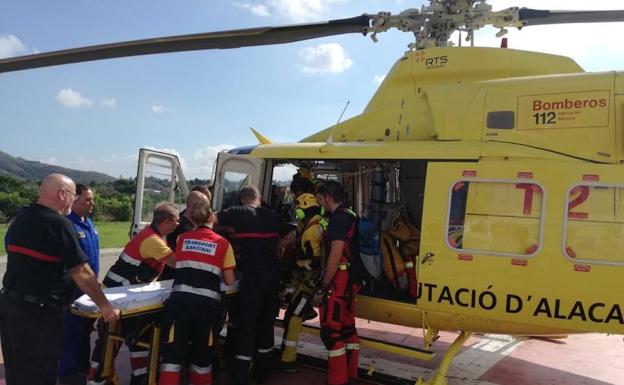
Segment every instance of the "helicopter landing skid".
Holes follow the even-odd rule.
[[[400,365],[394,365],[391,370],[385,370],[379,367],[381,360],[360,355],[360,367],[357,375],[361,379],[388,385],[448,385],[447,375],[452,363],[464,344],[473,333],[462,331],[455,339],[446,352],[436,372],[427,370],[421,371],[419,377],[413,377],[414,372]],[[327,368],[326,355],[324,347],[313,344],[304,343],[299,349],[298,361],[305,365],[323,369]],[[406,347],[402,347],[401,351],[393,352],[422,360],[430,360],[435,353],[425,350],[415,349],[409,354],[405,354]],[[304,333],[315,335],[318,328],[310,325],[304,325]],[[430,329],[427,336],[433,340],[438,339],[437,330]],[[429,381],[422,380],[423,377],[432,377]],[[371,348],[380,348],[371,344]]]
[[[459,336],[455,339],[449,348],[444,356],[440,365],[436,373],[433,377],[431,381],[423,381],[420,377],[415,385],[448,385],[448,382],[446,376],[452,362],[455,357],[460,351],[463,345],[466,341],[472,334],[471,332],[462,331]]]

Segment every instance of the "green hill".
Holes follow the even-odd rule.
[[[51,173],[61,173],[73,179],[74,181],[87,184],[93,181],[100,183],[110,182],[116,180],[114,177],[98,172],[76,170],[54,165],[47,164],[36,161],[30,161],[18,157],[14,157],[4,152],[0,151],[0,175],[6,175],[21,180],[39,181],[44,177]]]

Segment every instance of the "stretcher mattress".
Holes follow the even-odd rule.
[[[124,312],[133,312],[151,308],[155,308],[163,304],[169,297],[172,291],[173,280],[167,280],[165,281],[158,281],[147,284],[141,284],[109,288],[104,288],[103,291],[106,297],[114,307]],[[78,313],[87,314],[99,314],[99,309],[95,303],[85,294],[75,300],[72,306]],[[221,290],[226,294],[235,293],[238,289],[238,280],[231,287],[221,283]]]
[[[114,307],[123,311],[132,310],[138,310],[163,304],[170,295],[172,290],[173,280],[152,282],[148,284],[141,284],[109,288],[103,289],[104,294]],[[87,295],[83,295],[75,300],[73,304],[74,308],[83,313],[98,313],[99,310],[96,304]]]

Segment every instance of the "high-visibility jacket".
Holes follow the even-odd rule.
[[[158,277],[164,268],[164,261],[153,258],[148,258],[142,255],[140,251],[140,244],[149,237],[156,236],[161,237],[156,229],[150,225],[137,234],[124,248],[117,261],[110,269],[104,279],[103,284],[107,287],[125,286],[134,284],[151,282]]]
[[[227,240],[214,232],[208,227],[200,226],[195,230],[184,233],[179,236],[175,253],[176,271],[171,300],[182,300],[210,304],[219,305],[221,297],[220,292],[220,285],[223,270],[235,268],[235,261],[232,247]]]

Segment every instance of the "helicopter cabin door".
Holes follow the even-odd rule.
[[[176,204],[183,210],[186,198],[189,193],[189,189],[181,167],[179,159],[176,155],[142,148],[139,153],[139,157],[137,173],[137,182],[134,209],[133,221],[131,229],[131,237],[134,237],[142,228],[150,223],[152,219],[153,210],[158,203],[165,202],[171,202]]]
[[[468,330],[520,335],[565,334],[576,331],[624,333],[624,312],[622,308],[624,265],[624,176],[619,165],[596,164],[579,161],[544,160],[484,161],[473,163],[430,162],[428,166],[423,219],[419,265],[419,282],[418,305],[426,311],[432,323],[446,322]]]
[[[217,158],[212,206],[217,211],[219,211],[239,204],[238,199],[238,192],[240,188],[246,185],[254,185],[258,187],[263,195],[264,175],[266,165],[263,159],[255,158],[248,155],[231,154],[226,152],[220,152]]]

